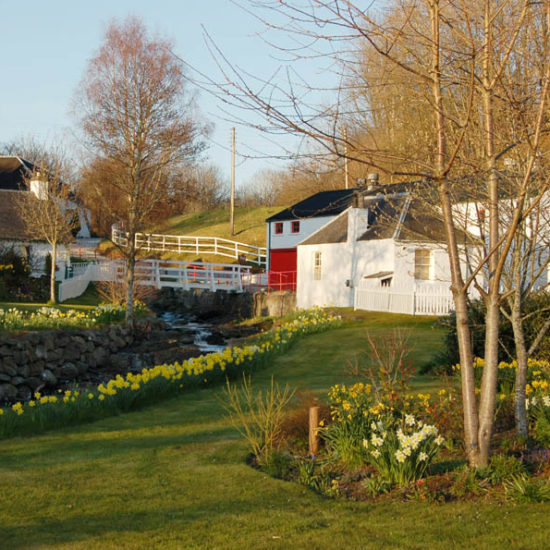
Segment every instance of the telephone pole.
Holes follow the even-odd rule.
[[[235,189],[235,126],[232,129],[232,151],[231,174],[231,183],[230,206],[230,233],[232,237],[234,234],[234,223]]]
[[[344,152],[345,156],[344,163],[345,185],[345,189],[349,189],[349,184],[348,163],[348,159],[347,152],[348,154],[347,139],[347,129],[348,128],[344,127],[344,142],[345,147]]]

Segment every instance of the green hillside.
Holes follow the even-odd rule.
[[[257,246],[265,246],[266,234],[266,228],[265,219],[279,211],[284,207],[273,207],[243,208],[235,208],[235,234],[231,237],[229,227],[230,212],[228,208],[220,208],[195,214],[194,213],[177,216],[170,218],[153,229],[154,233],[221,237]]]
[[[231,237],[229,221],[229,208],[219,208],[209,211],[181,215],[170,218],[150,229],[150,233],[215,237],[224,238],[260,247],[266,247],[266,228],[265,219],[285,208],[280,206],[272,207],[244,208],[235,208],[234,235]],[[204,254],[197,256],[196,254],[158,253],[151,252],[148,257],[189,261],[199,261],[225,263],[235,263],[235,260],[227,257],[210,254]],[[100,247],[101,251],[105,253],[116,250],[112,244],[105,241]]]

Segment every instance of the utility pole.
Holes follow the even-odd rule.
[[[235,126],[232,129],[232,152],[231,175],[231,183],[230,206],[230,233],[232,237],[234,234],[234,223],[235,189]]]
[[[345,189],[349,189],[349,184],[348,163],[348,159],[347,152],[348,154],[347,139],[347,129],[348,128],[344,127],[344,147],[345,145],[344,151],[345,157],[344,162],[345,162],[344,166],[345,182]]]

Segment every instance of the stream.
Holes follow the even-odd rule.
[[[193,336],[193,345],[197,347],[202,353],[213,353],[224,350],[227,344],[217,344],[209,343],[209,338],[213,337],[213,330],[215,325],[197,321],[192,315],[185,315],[168,312],[164,312],[158,317],[163,321],[167,323],[172,329],[183,331]]]

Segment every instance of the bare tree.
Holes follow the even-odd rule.
[[[133,324],[133,292],[136,255],[135,234],[144,229],[151,213],[166,193],[168,176],[175,167],[194,158],[203,146],[199,137],[204,128],[196,121],[192,98],[188,97],[181,65],[170,53],[171,43],[163,39],[151,37],[140,19],[130,17],[120,23],[111,22],[99,51],[89,62],[84,77],[76,95],[76,111],[83,133],[84,143],[102,168],[101,175],[112,193],[101,191],[95,194],[102,208],[121,223],[128,236],[128,246],[120,249],[126,261],[126,282],[127,286],[126,319],[129,324]],[[115,194],[119,200],[111,203],[110,196]]]
[[[333,106],[316,106],[308,102],[308,87],[290,79],[287,86],[276,80],[261,81],[239,71],[217,50],[224,81],[215,84],[218,92],[243,112],[257,110],[267,117],[266,131],[289,131],[308,138],[318,145],[324,155],[331,153],[396,176],[426,179],[430,198],[437,197],[439,212],[444,223],[455,307],[461,364],[466,452],[471,466],[487,465],[494,422],[498,366],[498,331],[503,294],[501,284],[514,238],[524,218],[539,204],[547,188],[547,182],[535,189],[531,185],[536,160],[544,153],[542,138],[547,126],[550,62],[547,38],[550,3],[525,0],[396,0],[385,4],[384,12],[351,0],[250,1],[253,10],[268,9],[268,15],[259,15],[268,29],[283,31],[295,41],[279,51],[300,58],[327,55],[338,69],[340,86]],[[485,249],[467,274],[461,270],[461,248],[454,197],[458,188],[461,195],[480,194],[486,204]],[[485,363],[479,403],[476,399],[472,349],[467,314],[468,292],[474,285],[486,303]],[[499,176],[504,158],[512,151],[523,159],[521,175],[515,188],[506,187]],[[500,223],[501,201],[504,195],[514,204],[505,227]],[[387,139],[381,139],[380,129],[384,127]],[[545,31],[534,36],[533,27]]]
[[[44,240],[51,246],[50,289],[50,302],[56,303],[55,282],[58,245],[70,243],[74,238],[73,231],[78,225],[78,213],[76,204],[72,202],[71,192],[67,184],[63,181],[63,161],[50,154],[48,161],[37,162],[34,167],[34,173],[26,181],[28,191],[23,191],[18,194],[17,204],[19,215],[25,224],[28,237]]]

